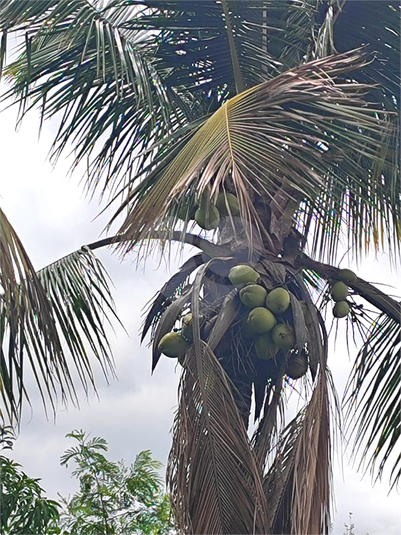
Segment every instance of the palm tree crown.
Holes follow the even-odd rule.
[[[400,304],[362,279],[334,268],[339,241],[344,236],[356,259],[372,248],[388,247],[394,258],[399,259],[401,236],[401,190],[399,167],[400,1],[301,0],[109,0],[11,0],[0,2],[0,69],[11,84],[3,100],[17,97],[21,116],[38,107],[42,119],[56,117],[60,124],[51,152],[55,160],[72,141],[76,163],[88,157],[87,189],[107,197],[115,212],[109,227],[118,227],[113,237],[91,244],[36,275],[6,216],[0,211],[1,247],[7,253],[1,261],[1,339],[8,342],[9,365],[1,348],[1,390],[6,411],[14,417],[20,408],[11,372],[16,371],[19,399],[24,395],[21,349],[60,374],[61,383],[70,376],[60,340],[64,338],[84,381],[92,377],[83,342],[86,338],[104,367],[110,363],[106,338],[98,316],[102,307],[114,314],[105,275],[91,251],[105,244],[129,250],[141,243],[180,241],[193,244],[203,252],[189,259],[156,296],[145,321],[143,336],[151,329],[154,368],[162,354],[164,337],[174,329],[186,349],[178,356],[183,367],[179,402],[167,475],[178,528],[193,533],[320,533],[329,527],[330,493],[331,407],[335,394],[327,364],[327,335],[325,320],[310,295],[324,287],[323,309],[334,298],[334,315],[363,330],[364,341],[349,384],[349,409],[358,406],[357,433],[377,474],[394,453],[399,434],[399,395]],[[256,330],[231,268],[242,265],[254,271],[255,292],[268,296],[279,287],[289,301],[279,312],[270,306],[272,326],[248,337],[244,323]],[[287,383],[303,378],[308,402],[287,425],[282,418]],[[25,36],[18,58],[7,63],[7,35],[13,31]],[[251,440],[246,434],[252,401],[258,426]],[[358,302],[362,298],[380,310],[377,319],[364,312]],[[392,484],[400,480],[400,456],[393,465]],[[196,235],[194,222],[215,234]],[[51,396],[52,384],[43,371],[41,380]]]

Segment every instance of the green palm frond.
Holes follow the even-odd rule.
[[[5,76],[13,85],[3,98],[6,102],[16,95],[20,103],[20,112],[22,116],[30,109],[40,107],[42,121],[57,114],[61,118],[53,149],[55,159],[72,142],[76,146],[75,157],[76,164],[84,157],[93,158],[89,171],[88,189],[93,190],[99,185],[99,175],[107,174],[102,190],[118,185],[117,178],[123,170],[129,174],[135,149],[144,148],[151,142],[156,142],[184,121],[185,114],[190,110],[159,73],[155,52],[158,45],[152,32],[129,30],[129,20],[136,16],[138,9],[134,3],[123,1],[107,2],[103,8],[101,2],[57,0],[35,2],[17,0],[0,4],[0,27],[5,33],[25,32],[25,42],[20,46],[21,56],[5,68]],[[4,45],[2,61],[7,50]]]
[[[2,210],[0,210],[0,370],[0,389],[5,411],[7,417],[10,422],[18,418],[21,408],[22,398],[26,395],[23,382],[24,364],[23,354],[27,353],[27,357],[30,361],[32,357],[31,351],[36,352],[38,356],[37,376],[43,376],[44,384],[48,391],[54,388],[54,379],[50,369],[62,358],[62,348],[55,324],[54,316],[45,292],[20,240]]]
[[[226,2],[230,28],[228,32],[222,5],[211,0],[201,2],[117,0],[107,2],[79,0],[53,0],[45,1],[13,0],[0,3],[0,28],[3,32],[0,50],[0,60],[6,75],[13,85],[4,97],[6,101],[15,96],[19,99],[21,116],[34,107],[40,107],[42,119],[62,114],[52,152],[55,159],[71,142],[79,147],[75,152],[76,164],[84,157],[90,156],[88,188],[92,190],[99,186],[99,175],[106,175],[102,191],[109,187],[118,188],[120,179],[124,185],[133,172],[134,153],[147,148],[190,120],[216,110],[224,99],[235,93],[235,80],[231,52],[235,51],[240,64],[239,68],[247,86],[260,82],[285,67],[294,66],[300,59],[311,38],[311,28],[317,0],[281,0],[257,1],[251,5],[246,2]],[[6,66],[7,35],[13,32],[25,35],[25,41],[20,48],[22,53],[18,59]],[[146,152],[139,165],[144,165],[149,157]],[[277,54],[277,58],[271,55],[270,48]]]
[[[237,93],[236,69],[246,87],[250,87],[300,63],[312,40],[312,30],[318,2],[314,0],[257,0],[250,2],[227,0],[220,2],[205,0],[198,2],[178,0],[168,2],[155,0],[147,1],[137,0],[144,8],[135,19],[127,23],[128,28],[157,32],[159,45],[158,56],[165,67],[171,71],[167,79],[191,101],[195,98],[203,111],[215,111],[225,99]]]
[[[49,402],[53,410],[59,394],[64,403],[69,399],[77,403],[73,374],[75,369],[86,393],[90,386],[95,389],[94,379],[90,357],[93,352],[106,377],[115,373],[103,319],[116,316],[105,270],[89,249],[83,249],[69,255],[36,273],[18,237],[2,211],[0,212],[0,392],[2,400],[2,416],[11,422],[18,422],[24,398],[29,401],[25,386],[26,375],[29,369],[35,380],[45,407]],[[68,352],[73,360],[69,363]]]
[[[386,109],[399,109],[400,64],[399,60],[400,48],[401,24],[400,13],[401,5],[399,0],[359,0],[355,2],[351,0],[335,0],[329,9],[328,2],[324,2],[321,10],[326,9],[325,16],[316,45],[316,53],[320,56],[340,52],[344,52],[363,45],[367,46],[369,51],[374,52],[376,59],[363,70],[353,74],[353,78],[361,83],[378,84],[371,90],[369,99],[383,104]]]
[[[399,442],[401,431],[400,407],[401,391],[400,358],[401,352],[401,331],[400,322],[390,318],[383,313],[372,326],[365,342],[357,357],[346,389],[348,410],[348,418],[353,420],[352,429],[356,434],[355,449],[356,453],[362,448],[362,461],[366,461],[376,479],[381,478],[387,464],[392,463],[390,478],[392,487],[397,485],[401,476],[401,456],[397,452],[396,446]],[[362,462],[359,467],[364,467]]]
[[[59,329],[68,348],[81,381],[87,391],[88,382],[94,387],[94,381],[89,356],[91,352],[98,361],[105,376],[114,375],[114,368],[105,322],[112,326],[111,319],[118,319],[114,308],[114,304],[109,286],[109,278],[102,264],[88,248],[84,246],[79,250],[74,252],[46,267],[38,272],[38,276],[49,300]]]
[[[362,96],[367,88],[356,83],[332,80],[364,66],[368,58],[357,51],[307,63],[248,90],[230,99],[192,135],[177,155],[166,165],[162,162],[140,185],[128,199],[129,213],[120,231],[134,242],[144,238],[151,231],[172,224],[167,222],[175,198],[196,189],[198,200],[205,188],[210,188],[210,196],[215,199],[220,188],[231,182],[238,197],[243,221],[247,227],[248,237],[253,233],[266,234],[254,206],[257,196],[264,196],[266,202],[275,203],[274,196],[279,190],[297,205],[300,201],[317,221],[314,232],[318,242],[321,230],[328,231],[320,245],[328,256],[337,242],[340,225],[344,218],[349,224],[349,238],[359,250],[374,237],[379,242],[393,236],[400,227],[400,202],[396,194],[400,181],[398,173],[393,172],[394,155],[390,148],[387,155],[383,147],[392,143],[397,134],[391,116],[367,105]],[[369,171],[362,166],[361,157],[369,162]],[[375,226],[380,219],[380,230]]]

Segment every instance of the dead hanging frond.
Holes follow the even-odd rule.
[[[330,506],[331,450],[329,392],[328,380],[324,363],[319,369],[317,380],[311,399],[306,409],[299,438],[299,442],[294,461],[294,471],[292,505],[292,534],[307,535],[313,533],[327,533],[330,525]]]
[[[263,485],[272,521],[270,533],[278,533],[279,529],[283,533],[291,533],[292,525],[293,492],[294,480],[294,469],[295,459],[304,420],[305,410],[303,409],[297,415],[282,431],[279,437],[272,448],[271,454],[273,461],[267,472],[263,482]]]
[[[232,394],[232,389],[226,374],[213,353],[204,342],[200,341],[200,350],[198,355],[193,346],[188,349],[185,360],[184,369],[179,388],[179,406],[175,419],[173,431],[173,445],[170,453],[167,470],[167,480],[178,528],[185,533],[204,534],[234,533],[239,534],[263,534],[269,531],[269,513],[266,507],[260,473],[247,436],[245,428]]]

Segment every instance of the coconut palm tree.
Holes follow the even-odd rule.
[[[365,456],[377,476],[395,455],[400,432],[399,397],[400,304],[358,276],[336,267],[340,239],[358,259],[372,248],[388,247],[394,259],[399,259],[401,237],[399,155],[399,69],[400,1],[300,0],[109,0],[9,0],[0,2],[1,68],[11,85],[3,100],[17,99],[21,117],[37,108],[42,119],[56,117],[59,127],[51,153],[55,160],[72,142],[77,163],[88,158],[87,189],[106,197],[116,212],[110,222],[111,237],[91,244],[36,275],[11,226],[1,212],[2,280],[2,340],[1,367],[2,394],[7,413],[16,415],[25,392],[22,365],[27,358],[52,399],[54,372],[67,393],[72,387],[62,342],[64,338],[84,381],[92,377],[84,342],[87,337],[100,361],[107,364],[107,341],[97,319],[104,305],[112,312],[111,298],[104,274],[91,251],[106,245],[128,252],[140,244],[186,242],[200,249],[159,291],[145,319],[143,337],[151,330],[154,369],[165,346],[165,335],[174,329],[185,349],[175,353],[183,366],[167,478],[178,528],[186,533],[323,533],[330,523],[330,473],[332,426],[339,408],[327,363],[329,314],[324,318],[333,298],[338,301],[334,315],[363,337],[348,388],[348,411],[357,410],[356,431]],[[272,290],[281,287],[281,310],[272,309],[274,329],[258,338],[239,289],[238,270],[273,300]],[[294,383],[306,401],[294,418],[284,425],[285,394]],[[13,31],[22,36],[20,56],[6,63],[7,37]],[[391,484],[396,485],[401,473],[401,456],[392,461]],[[246,433],[252,408],[257,427],[252,436]],[[366,312],[364,302],[374,306],[377,312]],[[88,276],[87,263],[95,266]]]

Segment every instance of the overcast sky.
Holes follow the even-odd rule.
[[[177,402],[178,369],[173,359],[162,358],[152,377],[150,373],[151,356],[148,347],[139,345],[138,333],[142,320],[143,308],[183,260],[173,256],[169,269],[155,257],[148,260],[146,266],[133,255],[122,262],[107,250],[96,251],[114,281],[114,296],[118,313],[128,333],[116,325],[116,331],[111,340],[119,380],[107,385],[99,370],[95,367],[100,400],[93,394],[87,401],[82,393],[80,409],[59,406],[56,419],[46,419],[35,386],[29,387],[32,403],[32,412],[28,406],[24,412],[20,435],[10,456],[20,463],[29,476],[42,478],[42,484],[51,498],[57,498],[58,491],[65,496],[77,490],[77,482],[70,477],[71,470],[59,465],[60,455],[72,444],[64,435],[74,429],[81,429],[108,440],[110,459],[117,460],[124,458],[127,463],[132,463],[137,453],[144,449],[151,449],[154,456],[165,464],[171,443],[170,431]],[[107,214],[95,219],[100,209],[95,199],[91,204],[84,196],[79,171],[72,178],[68,176],[69,162],[61,158],[54,171],[45,158],[53,138],[54,126],[45,122],[41,138],[38,143],[38,121],[34,115],[27,117],[19,131],[15,132],[15,110],[0,113],[1,186],[0,191],[0,205],[22,240],[34,265],[38,269],[98,238],[107,222]],[[356,535],[399,535],[401,531],[399,496],[395,491],[389,497],[387,480],[372,487],[369,475],[363,477],[348,462],[351,448],[344,443],[336,453],[334,480],[336,508],[334,534],[341,535],[348,520],[348,513],[352,511]],[[357,273],[365,279],[390,285],[389,293],[401,295],[398,275],[392,271],[386,254],[362,262]],[[347,354],[343,331],[339,331],[336,348],[331,350],[329,361],[340,398],[352,363]],[[356,267],[346,258],[341,267]]]

